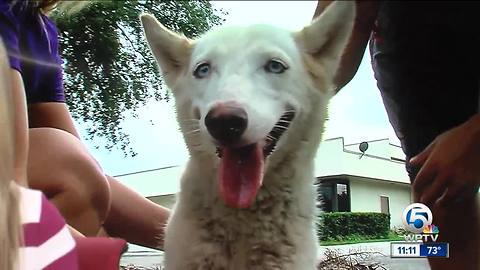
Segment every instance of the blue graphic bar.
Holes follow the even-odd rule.
[[[448,258],[449,256],[449,247],[448,243],[441,243],[431,242],[429,243],[424,243],[420,245],[420,256],[423,257],[443,257]]]

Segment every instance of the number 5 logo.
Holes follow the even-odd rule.
[[[433,216],[431,211],[426,205],[419,203],[415,203],[406,207],[402,215],[402,219],[405,229],[411,232],[416,233],[421,233],[426,226],[431,225],[433,220]]]

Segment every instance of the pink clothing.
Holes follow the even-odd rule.
[[[40,191],[33,190],[20,187],[21,200],[20,207],[23,230],[23,244],[20,249],[20,270],[38,270],[42,269],[49,270],[78,270],[78,265],[77,252],[75,248],[75,242],[69,231],[65,221],[57,210],[45,197]]]
[[[108,238],[104,237],[85,237],[83,238],[76,238],[79,261],[79,270],[116,270],[120,269],[120,259],[121,255],[127,248],[126,241],[121,239]]]
[[[84,237],[75,239],[72,237],[64,220],[58,211],[45,197],[40,191],[20,187],[21,200],[20,204],[21,218],[23,229],[23,244],[20,249],[20,270],[108,270],[118,270],[121,255],[127,248],[126,241],[121,239],[117,239],[102,237]]]

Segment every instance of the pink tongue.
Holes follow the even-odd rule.
[[[264,163],[263,149],[258,143],[256,144],[234,149],[225,147],[221,149],[222,153],[219,169],[219,176],[220,194],[227,205],[236,208],[247,208],[251,206],[261,185],[263,177]]]

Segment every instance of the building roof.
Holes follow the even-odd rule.
[[[180,179],[185,167],[186,166],[169,166],[150,170],[142,171],[126,174],[115,176],[115,178],[119,180],[124,184],[133,189],[145,197],[168,195],[177,193],[180,189]]]
[[[404,163],[405,157],[400,147],[392,144],[386,139],[368,141],[369,146],[363,155],[359,148],[360,143],[345,145],[342,137],[324,140],[321,144],[315,159],[315,176],[320,177],[335,175],[349,175],[384,181],[406,184],[410,184],[409,179],[404,167]],[[173,194],[177,193],[180,189],[180,179],[186,165],[180,166],[172,166],[120,175],[116,176],[122,183],[135,190],[145,197],[159,196]]]
[[[325,140],[321,143],[315,159],[315,176],[320,177],[335,175],[350,175],[380,180],[385,181],[409,184],[410,181],[405,169],[405,156],[399,146],[390,143],[388,139],[368,141],[368,148],[363,155],[359,148],[360,143],[345,145],[342,137]]]

